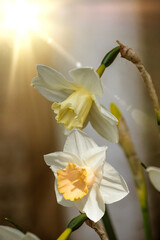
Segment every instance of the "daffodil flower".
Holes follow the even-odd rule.
[[[57,152],[45,155],[44,154],[44,159],[47,165],[49,165],[55,176],[55,190],[58,203],[62,205],[67,207],[71,207],[75,206],[81,212],[86,213],[87,217],[95,222],[101,219],[104,214],[105,210],[105,203],[108,204],[118,201],[125,197],[129,193],[128,188],[123,178],[119,174],[109,163],[105,162],[106,154],[107,147],[100,147],[90,138],[83,132],[79,130],[74,130],[68,136],[64,146],[63,152]]]
[[[151,182],[156,189],[156,190],[160,192],[160,168],[156,167],[155,167],[149,166],[151,167],[147,167],[146,171],[148,172],[149,178]]]
[[[28,232],[25,234],[14,228],[13,228],[6,226],[0,226],[0,239],[3,240],[41,240],[38,237],[33,234],[29,232]]]
[[[32,85],[46,98],[53,103],[52,108],[56,115],[57,122],[62,124],[66,129],[71,130],[74,128],[82,129],[86,126],[89,120],[95,130],[103,137],[108,140],[112,142],[118,142],[118,135],[117,126],[118,120],[103,106],[98,102],[97,97],[102,97],[103,92],[102,87],[101,81],[99,76],[93,69],[88,67],[84,68],[77,68],[70,71],[69,73],[73,81],[66,80],[64,76],[60,73],[53,69],[44,65],[37,65],[38,76],[32,80]]]

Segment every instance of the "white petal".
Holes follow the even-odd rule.
[[[104,164],[106,157],[106,153],[107,147],[94,147],[96,148],[92,148],[88,150],[84,156],[84,161],[87,166],[92,168],[95,172],[100,166],[101,169]]]
[[[85,212],[88,218],[95,222],[99,221],[102,217],[104,215],[105,209],[105,204],[102,197],[97,184],[94,184],[90,191],[86,196],[81,199],[80,199],[77,201],[75,201],[75,205],[81,212]]]
[[[101,97],[103,93],[101,81],[99,75],[95,72],[93,68],[85,67],[87,68],[77,68],[70,71],[69,73],[73,80],[81,86],[88,91],[93,93],[93,95],[97,95],[97,96]]]
[[[65,79],[63,75],[55,70],[49,67],[39,64],[41,65],[37,65],[38,77],[33,78],[31,85],[32,85],[45,97],[50,101],[55,102],[63,101],[65,99],[75,90],[75,88],[74,84]]]
[[[118,130],[116,124],[117,126],[117,120],[110,112],[103,108],[103,106],[98,104],[98,102],[93,102],[92,107],[90,111],[90,120],[91,124],[96,131],[103,137],[109,141],[116,143],[118,142]]]
[[[35,235],[29,232],[27,232],[22,240],[40,240],[40,238],[39,238]]]
[[[9,227],[5,226],[0,226],[0,239],[3,240],[40,240],[37,236],[29,232],[28,232],[25,234],[14,228]]]
[[[100,110],[102,114],[103,114],[107,117],[105,118],[108,118],[108,122],[109,120],[112,125],[117,125],[118,123],[118,119],[109,111],[108,111],[106,107],[101,104],[100,105],[98,101],[96,101],[97,107],[99,107]]]
[[[111,165],[106,162],[105,162],[103,170],[103,176],[102,180],[100,184],[100,191],[102,195],[103,199],[106,204],[110,204],[114,202],[118,201],[125,197],[129,192],[127,185],[123,178]]]
[[[0,226],[0,239],[3,240],[22,240],[24,236],[24,234],[18,230],[17,229],[5,226]]]
[[[61,152],[54,152],[56,153],[52,153],[45,155],[44,154],[44,159],[47,165],[49,165],[54,173],[58,172],[57,171],[57,170],[64,169],[68,164],[68,162],[74,163],[79,166],[80,165],[80,161],[74,154],[67,152],[69,153]]]
[[[145,170],[148,172],[150,180],[153,185],[156,189],[156,190],[160,192],[160,168],[156,167],[149,167]]]
[[[83,132],[79,130],[73,130],[68,136],[64,146],[64,152],[70,152],[74,154],[80,158],[81,159],[82,159],[85,153],[90,149],[97,147],[97,144]]]
[[[73,84],[67,80],[65,78],[63,75],[54,69],[44,65],[40,64],[38,65],[37,66],[38,75],[47,85],[47,86],[53,90],[71,89],[73,88]]]
[[[59,193],[57,186],[57,182],[55,179],[55,190],[57,201],[60,205],[67,207],[73,207],[74,206],[74,202],[67,200],[64,199],[62,194]]]
[[[53,102],[60,102],[65,100],[72,92],[72,90],[64,89],[60,91],[59,90],[57,91],[58,90],[53,90],[48,86],[47,85],[42,79],[37,76],[38,77],[33,78],[32,83],[32,84],[40,94],[50,101]]]

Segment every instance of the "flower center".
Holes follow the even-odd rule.
[[[67,129],[71,130],[74,128],[79,128],[79,129],[83,128],[83,125],[86,119],[92,105],[93,100],[91,94],[87,91],[81,88],[72,93],[67,99],[60,103],[53,102],[55,103],[52,104],[52,108],[56,114],[57,114],[56,119],[58,123],[63,123],[64,125]]]
[[[65,169],[59,170],[57,172],[57,179],[58,189],[61,194],[63,194],[63,196],[66,200],[75,201],[83,197],[87,194],[89,189],[92,185],[94,181],[94,175],[92,171],[87,169],[78,167],[73,163],[71,163],[69,162]]]

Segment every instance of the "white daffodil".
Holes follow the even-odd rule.
[[[71,130],[74,128],[82,129],[86,126],[89,120],[95,130],[102,136],[106,139],[112,142],[118,142],[118,135],[117,126],[118,120],[103,106],[99,103],[96,97],[102,97],[103,92],[100,78],[98,74],[91,68],[79,68],[71,70],[69,73],[73,81],[66,80],[64,76],[60,73],[53,69],[44,65],[37,65],[38,76],[32,80],[32,85],[46,98],[53,103],[52,108],[56,115],[57,122],[63,124],[66,129]]]
[[[153,166],[149,167],[145,170],[148,172],[149,176],[149,178],[151,182],[156,189],[156,190],[160,192],[160,168],[156,167],[151,167]]]
[[[80,212],[85,212],[88,218],[96,222],[101,219],[104,214],[105,210],[105,203],[108,204],[118,201],[125,197],[129,193],[128,188],[124,180],[114,168],[109,164],[105,162],[106,154],[107,147],[100,147],[96,145],[96,143],[83,132],[79,130],[73,130],[67,138],[64,147],[63,152],[57,152],[45,155],[44,158],[47,165],[49,165],[55,176],[55,190],[58,203],[64,206],[69,207],[76,206]]]
[[[28,232],[25,234],[14,228],[13,228],[6,226],[0,226],[0,240],[41,240],[38,237],[33,234]]]

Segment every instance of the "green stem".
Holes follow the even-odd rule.
[[[14,221],[6,217],[5,220],[12,224],[14,226],[20,231],[25,234],[27,233],[24,229],[17,224],[13,222]]]
[[[145,232],[146,240],[152,240],[151,229],[150,230],[149,215],[148,208],[147,207],[145,208],[141,208],[142,212],[143,219],[144,227]]]
[[[85,213],[83,213],[79,215],[71,220],[67,226],[67,227],[63,233],[59,236],[57,240],[67,240],[73,231],[77,230],[87,219],[87,217]]]
[[[146,240],[152,240],[152,235],[150,223],[149,218],[148,204],[147,197],[147,191],[146,187],[145,178],[143,181],[139,179],[140,180],[138,184],[138,182],[135,177],[135,182],[136,190],[139,202],[141,209],[142,214],[143,222],[145,237]],[[144,175],[143,176],[144,178]]]
[[[106,232],[108,236],[109,240],[117,240],[117,239],[114,229],[112,225],[112,222],[107,209],[107,207],[106,205],[105,213],[102,219],[104,226],[106,230]]]

